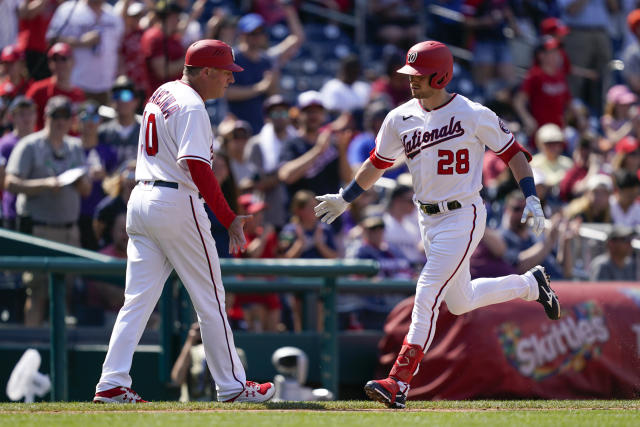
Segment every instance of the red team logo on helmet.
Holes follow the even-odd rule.
[[[453,75],[453,58],[451,53],[447,46],[442,43],[435,41],[425,41],[417,44],[411,47],[407,54],[405,66],[396,71],[403,74],[422,76],[431,76],[429,82],[430,86],[436,89],[442,89],[450,82]]]

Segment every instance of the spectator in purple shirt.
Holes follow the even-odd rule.
[[[81,247],[92,250],[98,250],[98,241],[93,229],[93,221],[94,213],[98,204],[105,196],[102,186],[103,179],[117,167],[117,153],[113,146],[100,141],[98,137],[98,129],[101,122],[101,117],[98,111],[100,105],[94,101],[87,101],[81,105],[78,114],[80,135],[87,162],[88,175],[92,183],[92,190],[89,196],[82,199],[79,221]]]
[[[13,130],[0,138],[0,168],[4,173],[4,164],[6,164],[13,149],[21,138],[34,132],[37,116],[36,111],[36,107],[33,101],[23,96],[19,95],[11,102],[8,112],[10,117],[9,118],[13,125]],[[3,226],[6,228],[16,230],[16,195],[10,192],[5,190],[2,195],[2,210]],[[4,176],[3,172],[0,176]]]

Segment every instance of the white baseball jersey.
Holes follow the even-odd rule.
[[[427,261],[418,280],[412,320],[407,337],[408,343],[420,345],[425,353],[433,340],[440,305],[444,300],[452,313],[461,314],[480,307],[520,298],[534,301],[538,296],[537,284],[531,273],[493,278],[470,279],[469,260],[484,234],[487,213],[479,193],[482,186],[482,170],[485,145],[500,155],[510,150],[519,149],[513,135],[491,110],[460,95],[455,94],[447,103],[431,111],[426,111],[415,98],[391,111],[386,117],[378,134],[371,160],[377,168],[389,167],[399,156],[404,155],[413,179],[414,192],[418,201],[428,203],[458,200],[463,202],[461,208],[432,215],[419,211],[420,228],[425,248]]]
[[[160,296],[166,280],[174,268],[190,295],[201,326],[201,333],[208,366],[215,381],[219,400],[233,399],[245,390],[246,374],[236,351],[232,333],[226,316],[225,297],[216,245],[210,231],[211,224],[185,161],[195,159],[211,165],[212,149],[212,131],[202,98],[188,85],[178,80],[160,86],[154,93],[145,107],[141,130],[135,178],[141,182],[134,188],[128,201],[126,230],[129,236],[127,251],[127,270],[125,288],[125,302],[118,315],[96,392],[101,392],[117,387],[131,387],[132,379],[129,373],[135,349],[150,315]],[[164,181],[178,183],[178,187],[157,185],[149,181]]]
[[[374,155],[380,165],[388,166],[404,153],[410,173],[413,178],[413,185],[417,200],[424,203],[465,199],[479,192],[482,187],[482,168],[485,145],[500,155],[508,150],[515,141],[514,136],[493,111],[458,94],[454,94],[449,102],[431,111],[426,111],[415,98],[397,107],[387,115],[377,136]]]
[[[209,118],[202,99],[194,89],[182,81],[172,81],[164,84],[157,89],[150,98],[144,109],[142,125],[140,131],[138,152],[135,177],[137,181],[146,180],[159,180],[173,182],[197,192],[197,189],[191,177],[186,160],[191,159],[202,161],[211,166],[213,154],[213,136]]]

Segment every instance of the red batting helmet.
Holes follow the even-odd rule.
[[[407,53],[405,66],[396,71],[399,73],[422,76],[431,76],[429,83],[432,88],[438,89],[442,89],[450,82],[453,75],[453,58],[451,53],[447,46],[442,43],[435,41],[425,41],[412,46]]]
[[[187,50],[185,58],[185,65],[196,67],[205,67],[218,68],[236,72],[242,71],[245,69],[234,63],[235,59],[232,48],[224,42],[218,40],[208,39],[194,42]]]

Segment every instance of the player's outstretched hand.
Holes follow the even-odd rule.
[[[533,216],[532,221],[532,230],[538,237],[544,229],[545,219],[544,213],[540,202],[539,197],[531,195],[526,198],[526,203],[521,220],[522,224],[526,222],[529,215]]]
[[[229,238],[229,253],[234,254],[245,251],[246,247],[246,241],[243,228],[246,221],[252,217],[252,215],[237,215],[231,224],[228,230]]]
[[[322,196],[317,196],[316,199],[320,202],[314,209],[316,217],[320,217],[322,222],[330,224],[345,211],[349,204],[349,203],[344,200],[342,196],[342,188],[338,194],[326,194]]]

